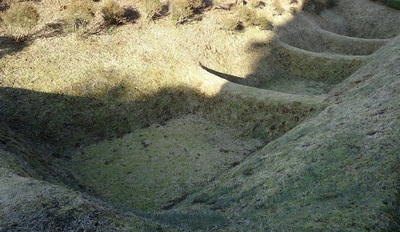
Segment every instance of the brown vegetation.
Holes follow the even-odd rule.
[[[2,22],[1,22],[6,31],[9,35],[17,40],[22,40],[28,36],[33,33],[34,29],[38,22],[40,17],[39,14],[34,6],[27,2],[23,2],[17,3],[12,4],[10,8],[6,11],[0,15]]]

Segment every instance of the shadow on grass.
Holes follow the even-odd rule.
[[[0,59],[5,56],[8,55],[9,55],[22,51],[25,47],[29,46],[29,43],[24,41],[25,42],[18,42],[7,36],[0,36]]]
[[[94,95],[80,96],[46,93],[22,89],[0,87],[0,118],[13,130],[23,134],[32,141],[47,143],[61,147],[71,147],[76,148],[105,139],[121,136],[138,128],[146,127],[153,123],[163,123],[172,118],[191,113],[197,112],[203,100],[209,100],[214,103],[209,105],[210,113],[216,104],[225,105],[221,96],[215,96],[209,99],[199,94],[196,90],[184,87],[174,88],[165,88],[155,93],[145,95],[121,83]],[[188,230],[211,229],[215,226],[225,224],[227,219],[218,210],[198,212],[204,210],[197,208],[189,213],[173,209],[163,213],[137,213],[137,215],[165,224],[176,226]],[[291,129],[304,118],[309,116],[302,111],[301,102],[292,101],[290,106],[285,100],[278,105],[274,102],[270,103],[274,108],[268,108],[268,114],[262,115],[259,120],[267,125],[272,121],[282,128],[281,134]],[[221,190],[215,192],[216,205],[220,204],[217,209],[223,209],[231,204],[239,204],[243,197],[249,204],[258,191],[262,186],[255,186],[240,196],[225,197],[225,195],[239,193],[242,185],[227,190],[223,183],[214,188]],[[316,177],[310,170],[309,178],[305,172],[299,178],[306,177],[312,180],[302,185],[294,185],[299,181],[292,185],[290,194],[285,194],[291,198],[301,191],[311,189],[322,177]],[[267,220],[264,215],[271,207],[286,206],[281,201],[270,196],[265,204],[254,205],[258,212],[263,212],[263,220]],[[229,81],[240,84],[251,85],[250,76],[245,82],[240,78],[219,72],[210,68],[203,66],[201,67],[207,71]],[[227,104],[232,111],[222,112],[233,117],[247,116],[252,110],[238,115],[238,111],[250,104],[232,105]],[[248,166],[239,166],[236,170],[243,170],[243,174],[237,173],[247,179],[251,178],[261,165],[252,168]],[[257,65],[256,74],[261,78],[265,72],[265,61],[261,60]],[[2,49],[0,57],[10,53],[22,50],[24,46],[18,49],[12,46],[6,47]],[[264,60],[274,61],[275,56],[265,53]],[[134,100],[125,100],[124,95],[130,93],[135,95]],[[320,195],[326,201],[336,197],[336,195]],[[319,172],[329,173],[325,176],[333,176],[322,167],[315,168]],[[245,212],[237,217],[240,222],[242,216],[252,216],[252,214],[243,210]],[[258,102],[259,111],[267,109],[263,104],[269,103]],[[291,142],[307,135],[299,132]],[[290,168],[276,167],[277,173]],[[267,130],[275,130],[279,126],[271,125]],[[263,44],[255,45],[264,52]],[[270,145],[271,152],[279,146]],[[315,109],[310,106],[307,112],[311,113]],[[237,119],[246,123],[247,117]],[[293,115],[286,119],[281,115]],[[232,103],[237,103],[241,99],[235,99]],[[348,153],[350,149],[346,149],[343,153]],[[204,203],[203,199],[195,202]],[[287,143],[279,145],[284,148]],[[231,185],[235,180],[229,179]],[[295,225],[287,225],[288,229]],[[265,117],[271,115],[271,120]],[[392,215],[397,216],[397,210]],[[304,144],[305,148],[311,144]],[[233,184],[240,183],[240,179]],[[287,223],[283,219],[280,223]],[[255,78],[254,84],[259,80]],[[298,186],[304,187],[299,190]],[[311,198],[312,202],[317,201]],[[280,57],[285,61],[285,57]],[[257,165],[262,162],[257,161]],[[333,172],[337,170],[327,170]]]
[[[21,89],[4,87],[0,87],[0,116],[10,128],[36,141],[40,141],[58,146],[69,146],[78,147],[109,138],[123,135],[135,129],[146,127],[153,123],[160,123],[177,116],[193,112],[196,106],[192,101],[196,102],[196,92],[189,89],[164,89],[157,93],[142,96],[138,93],[137,100],[127,101],[121,99],[121,95],[128,91],[124,85],[120,84],[103,92],[98,96],[87,96],[87,97],[45,93]]]
[[[195,209],[211,207],[206,202],[223,205],[231,211],[238,212],[247,212],[236,215],[234,221],[248,220],[252,221],[246,229],[254,231],[291,230],[309,231],[314,230],[322,230],[336,226],[340,229],[349,228],[358,230],[363,229],[375,229],[391,231],[399,231],[399,192],[396,182],[390,183],[395,192],[388,201],[383,201],[382,206],[390,206],[389,215],[386,219],[378,219],[380,215],[373,219],[377,221],[375,225],[363,213],[373,209],[374,205],[365,203],[374,200],[378,202],[386,196],[374,198],[368,198],[379,191],[386,192],[386,187],[381,190],[373,189],[373,181],[379,183],[385,179],[374,178],[378,172],[366,177],[363,170],[379,167],[383,169],[387,164],[371,159],[373,165],[361,162],[355,158],[354,147],[347,146],[347,143],[354,144],[363,142],[364,138],[357,130],[368,120],[369,116],[354,118],[351,122],[358,129],[354,131],[333,132],[328,129],[317,129],[338,120],[333,116],[325,121],[314,121],[302,130],[294,130],[289,135],[276,140],[265,147],[258,157],[247,161],[246,166],[241,165],[227,175],[187,198],[179,207],[185,207]],[[333,85],[339,83],[353,74],[368,60],[358,55],[349,54],[345,55],[309,51],[284,44],[277,39],[267,46],[256,43],[252,45],[258,49],[253,51],[261,58],[254,63],[254,77],[241,78],[217,71],[201,65],[203,69],[226,80],[239,84],[251,86],[252,78],[257,77],[254,81],[276,79],[292,84],[296,84],[293,80],[300,79],[305,81],[315,81],[317,88]],[[322,141],[321,145],[311,148],[309,142],[304,137],[313,136],[317,133],[322,134],[316,138]],[[292,21],[275,30],[279,31],[288,30],[296,28],[299,18],[295,17]],[[390,163],[396,167],[394,171],[398,172],[395,157],[398,149],[388,148],[386,152],[392,157]],[[363,115],[364,111],[351,108],[349,113],[345,106],[343,112],[356,115]],[[271,195],[267,194],[269,190],[282,183],[281,191]],[[360,170],[348,168],[340,163],[348,163],[360,165]],[[317,221],[309,220],[309,216],[314,216],[319,209],[321,216]],[[355,176],[362,175],[365,180],[353,179],[347,173],[353,172]],[[342,204],[350,199],[354,202],[352,208]],[[246,205],[242,207],[226,206],[225,201],[238,205]],[[279,165],[288,166],[291,159],[295,166],[282,169]],[[225,186],[236,186],[228,192],[224,191]],[[371,155],[375,152],[372,148],[368,148],[366,154]],[[335,185],[339,182],[347,188],[341,189]],[[287,180],[280,182],[280,171]],[[335,136],[327,138],[321,138],[331,133]],[[392,108],[395,100],[385,107]],[[267,198],[264,203],[258,203],[263,197]],[[309,196],[304,197],[304,192],[310,192]],[[386,215],[388,210],[384,209],[381,213]],[[379,123],[384,123],[384,119],[380,119]],[[385,154],[381,148],[379,154]],[[296,172],[295,178],[290,172]],[[305,161],[305,166],[298,165]],[[379,228],[380,224],[389,223]],[[279,210],[282,214],[278,220]],[[367,107],[365,111],[373,111]],[[308,211],[314,213],[307,216]],[[388,100],[379,99],[384,103]],[[303,144],[295,141],[300,139]],[[309,156],[301,157],[304,153]],[[262,183],[259,187],[255,183]],[[300,211],[306,208],[305,213]],[[368,146],[381,146],[376,144]],[[277,166],[276,172],[273,165]],[[371,18],[365,20],[375,20]]]
[[[123,135],[137,128],[146,127],[153,123],[162,124],[169,119],[195,112],[198,106],[198,99],[197,92],[189,88],[165,88],[156,93],[145,96],[138,95],[135,101],[123,101],[122,96],[129,90],[122,83],[101,93],[97,96],[74,96],[62,94],[54,94],[14,88],[0,88],[0,113],[1,125],[12,132],[0,131],[0,145],[3,145],[27,163],[30,169],[40,169],[43,180],[48,175],[56,176],[68,175],[69,170],[60,170],[53,172],[57,167],[52,167],[52,161],[56,157],[63,166],[69,157],[63,153],[51,153],[47,158],[44,154],[34,152],[36,147],[46,146],[56,151],[58,147],[62,149],[75,149],[102,140]],[[150,219],[158,223],[189,230],[208,229],[218,227],[223,227],[227,220],[221,212],[190,212],[184,213],[175,211],[149,212],[137,212],[133,209],[121,210],[127,212],[133,212],[139,216]],[[72,176],[61,180],[65,183],[78,189],[82,188],[73,183],[76,179]],[[32,170],[29,175],[36,176]]]
[[[232,75],[225,73],[223,73],[207,67],[199,63],[200,67],[206,71],[217,76],[230,82],[242,85],[245,85],[254,87],[258,87],[260,84],[260,78],[259,78],[255,76],[250,76],[246,78],[243,78]]]

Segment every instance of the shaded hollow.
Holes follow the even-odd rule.
[[[386,6],[379,1],[361,0],[341,0],[332,8],[321,11],[319,15],[311,13],[308,14],[312,20],[322,28],[335,33],[352,37],[378,39],[385,39],[394,37],[400,33],[400,27],[398,27],[400,20],[398,16],[399,11]]]

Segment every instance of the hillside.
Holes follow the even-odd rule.
[[[90,2],[90,12],[78,21],[70,21],[71,2],[44,0],[30,3],[41,17],[29,30],[18,31],[15,26],[7,28],[7,14],[13,6],[13,1],[2,1],[0,5],[3,20],[0,35],[0,231],[320,231],[400,231],[400,66],[400,13],[397,1],[344,0],[276,1],[250,1],[245,4],[230,4],[226,1],[205,1],[180,8],[185,1],[172,1],[168,4],[156,1],[115,1],[124,9],[124,16],[112,24],[106,21],[104,7],[108,2]],[[158,12],[149,11],[149,4],[155,2]]]

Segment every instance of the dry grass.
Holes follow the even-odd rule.
[[[123,8],[116,2],[112,0],[107,0],[103,5],[101,9],[101,12],[106,25],[116,25],[122,23],[124,12],[125,12]]]
[[[268,38],[257,30],[250,30],[245,34],[241,34],[234,37],[227,33],[218,29],[218,25],[212,25],[213,19],[201,24],[182,27],[168,27],[168,22],[144,26],[138,25],[127,25],[118,30],[114,34],[92,37],[83,40],[77,39],[74,35],[36,40],[33,44],[14,56],[0,60],[5,78],[3,82],[10,86],[17,87],[23,87],[35,90],[49,92],[64,92],[73,84],[84,80],[89,75],[86,73],[98,70],[116,70],[121,76],[139,79],[141,83],[136,83],[143,91],[151,92],[162,86],[173,86],[182,83],[191,83],[190,79],[195,77],[197,73],[189,74],[187,70],[197,67],[197,62],[201,61],[206,64],[215,63],[214,67],[224,72],[243,77],[250,73],[252,60],[243,63],[239,57],[251,58],[251,55],[246,52],[246,47],[252,37]],[[224,56],[238,51],[240,55],[238,57]],[[142,46],[131,46],[138,43]],[[186,53],[189,49],[192,53]]]
[[[1,23],[5,29],[8,34],[13,37],[17,40],[20,40],[34,32],[34,28],[37,24],[39,20],[40,16],[36,9],[32,4],[25,2],[17,3],[12,4],[8,10],[0,15],[1,19]]]
[[[241,47],[247,45],[250,34],[243,34],[236,38],[223,31],[208,28],[209,24],[203,24],[179,27],[171,27],[160,24],[148,25],[140,30],[140,25],[127,25],[119,28],[113,33],[81,39],[72,34],[65,36],[36,40],[22,51],[11,56],[4,57],[0,62],[2,69],[2,86],[13,87],[54,94],[64,94],[81,99],[87,99],[86,105],[93,105],[89,111],[81,100],[71,110],[49,106],[56,120],[49,122],[48,117],[39,115],[39,119],[26,121],[42,121],[44,134],[49,133],[55,138],[71,133],[67,132],[68,128],[61,127],[63,121],[70,121],[70,112],[76,112],[81,115],[79,121],[70,122],[77,127],[82,125],[87,133],[70,137],[70,144],[81,136],[97,138],[107,137],[124,133],[147,124],[189,112],[198,107],[199,95],[214,96],[223,87],[224,83],[199,91],[202,84],[202,70],[198,68],[198,61],[218,62],[215,68],[222,67],[240,71],[242,76],[251,71],[251,60],[246,65],[237,57],[227,57],[223,55],[235,52]],[[121,109],[113,117],[114,122],[104,126],[103,122],[111,117],[107,116],[112,108]],[[93,103],[103,101],[107,102],[106,106],[102,107]],[[35,109],[34,104],[26,102],[28,109]],[[250,58],[243,47],[239,53]],[[236,64],[248,68],[234,69]],[[128,122],[118,119],[129,118]],[[258,29],[253,32],[261,34]],[[167,25],[173,22],[166,20]],[[211,34],[217,35],[214,37],[207,36]],[[131,46],[138,43],[142,46]],[[30,117],[36,117],[34,112]],[[36,110],[43,109],[42,105]],[[194,51],[188,54],[188,50]]]
[[[144,0],[140,1],[141,8],[145,18],[148,20],[153,20],[158,18],[162,16],[163,14],[164,9],[166,6],[159,0]]]
[[[290,14],[283,14],[274,18],[273,1],[267,1],[264,8],[233,7],[232,11],[202,12],[203,21],[179,26],[171,20],[162,19],[148,24],[148,20],[160,13],[160,3],[155,1],[155,11],[145,11],[145,15],[138,23],[116,27],[114,31],[80,38],[72,34],[35,40],[13,53],[1,52],[0,67],[1,102],[7,105],[0,112],[12,129],[19,130],[36,142],[43,141],[61,149],[66,147],[77,150],[57,156],[75,155],[74,163],[66,158],[54,158],[62,168],[69,162],[79,176],[71,181],[82,180],[83,186],[114,203],[126,203],[144,209],[155,209],[175,201],[186,194],[183,188],[194,190],[224,169],[233,166],[228,174],[204,189],[204,193],[191,196],[181,205],[200,215],[207,211],[199,208],[204,206],[223,211],[238,223],[239,230],[247,219],[262,231],[266,212],[280,217],[271,218],[273,228],[279,229],[279,224],[287,220],[284,199],[293,208],[291,220],[296,224],[308,216],[308,209],[321,211],[320,200],[344,199],[322,189],[315,189],[316,172],[324,176],[332,183],[344,183],[341,167],[349,167],[349,174],[356,176],[351,164],[358,162],[355,156],[345,157],[355,149],[367,149],[367,140],[357,148],[342,145],[346,142],[369,134],[369,128],[365,128],[363,136],[346,137],[348,130],[333,118],[331,112],[346,124],[348,117],[358,118],[350,110],[355,104],[360,115],[368,119],[374,113],[375,107],[365,108],[368,101],[355,101],[358,91],[352,96],[353,102],[339,102],[317,120],[309,120],[279,140],[275,140],[324,107],[321,96],[296,95],[258,89],[231,83],[198,67],[200,63],[223,74],[230,75],[237,79],[249,79],[254,75],[269,77],[265,68],[272,64],[264,61],[281,61],[287,70],[305,75],[315,69],[314,65],[336,67],[335,63],[317,63],[329,55],[317,55],[287,46],[278,47],[276,53],[270,53],[268,46],[275,38],[274,31],[262,31],[255,27],[249,27],[241,33],[221,30],[221,22],[227,17],[238,16],[243,24],[268,28],[269,22],[285,24]],[[61,21],[63,14],[72,15],[69,25],[95,25],[100,16],[100,3],[90,3],[87,8],[84,3],[74,11],[72,5],[58,6],[51,0],[44,0],[38,7],[38,12],[43,15],[39,22],[42,26],[48,23]],[[258,140],[272,143],[243,164],[236,165],[244,147]],[[177,226],[184,230],[193,230],[207,227],[184,227],[179,220],[189,217],[178,210],[157,215],[165,216],[164,223]],[[11,202],[12,185],[19,181],[0,178],[8,188],[0,190],[7,194],[7,201]],[[74,222],[79,223],[83,215],[96,209],[81,210],[87,204],[72,204],[72,209],[80,212]],[[316,204],[316,208],[301,208],[293,196],[300,197],[308,204]],[[29,215],[45,200],[30,201]],[[47,191],[45,181],[30,190]],[[134,231],[149,231],[162,228],[123,228]],[[136,8],[136,3],[126,0],[120,6]],[[71,193],[62,189],[55,202]],[[316,190],[309,197],[302,195],[303,189]],[[239,152],[235,153],[225,149],[226,141]],[[381,85],[388,90],[385,98],[392,100],[389,85]],[[290,1],[281,1],[283,9],[288,9]],[[175,20],[185,19],[186,12],[182,11]],[[193,14],[198,5],[190,5],[188,12]],[[148,172],[150,158],[154,169],[157,173]],[[235,127],[231,130],[214,130],[225,126]],[[207,152],[203,158],[195,159],[199,152]],[[168,160],[169,151],[175,153],[174,160]],[[29,183],[25,183],[18,191],[29,189]],[[12,157],[1,150],[0,162],[5,156]],[[323,154],[330,159],[318,163]],[[190,115],[184,120],[176,120],[181,115]],[[145,141],[140,134],[156,141]],[[222,216],[217,215],[215,220],[225,221]],[[231,132],[235,135],[233,139],[225,136]],[[138,175],[143,182],[135,184]],[[235,156],[222,157],[227,152]],[[366,157],[372,162],[378,162],[372,157]],[[7,140],[1,137],[0,146]],[[144,1],[137,5],[142,10]],[[194,131],[186,129],[189,123]],[[138,165],[138,169],[132,170],[132,165]],[[198,167],[200,175],[193,174]],[[215,160],[214,154],[223,155]],[[12,204],[25,204],[24,200]],[[335,78],[329,73],[323,76]],[[180,174],[188,178],[176,178]],[[360,125],[354,124],[354,131]],[[126,191],[126,184],[132,189]],[[139,197],[145,200],[135,202]],[[336,138],[342,139],[337,145]],[[121,220],[122,225],[130,224]],[[70,213],[67,207],[63,212]],[[365,90],[365,96],[371,95]],[[73,14],[84,9],[80,14]]]
[[[278,0],[274,0],[276,1],[273,1],[273,4],[275,12],[279,15],[282,15],[285,11],[285,10],[282,5],[282,1]]]
[[[66,5],[66,9],[64,12],[64,17],[70,27],[76,29],[83,27],[89,24],[90,20],[93,18],[95,13],[94,8],[93,2],[90,0],[75,0],[70,2],[70,3]]]
[[[202,0],[175,0],[170,3],[170,8],[171,16],[172,20],[180,23],[184,23],[189,20],[192,19],[201,12],[201,11],[206,5],[204,1]]]
[[[253,7],[246,5],[236,5],[231,7],[231,10],[227,12],[221,12],[220,21],[222,25],[222,28],[231,31],[240,31],[252,26],[257,26],[261,30],[267,30],[272,29],[273,22],[269,19],[272,19],[271,12],[266,11],[263,7],[262,9]]]
[[[169,20],[161,20],[154,24],[143,24],[143,20],[137,24],[118,27],[112,33],[82,38],[78,38],[71,33],[64,36],[36,40],[29,46],[18,53],[0,60],[3,75],[2,86],[13,87],[54,94],[66,94],[73,97],[88,99],[88,104],[99,101],[106,101],[108,106],[96,108],[94,116],[92,111],[84,111],[84,104],[79,103],[74,111],[81,109],[86,115],[81,118],[83,122],[94,120],[101,122],[110,118],[105,116],[112,107],[120,109],[114,120],[106,127],[101,123],[90,132],[90,123],[83,124],[89,133],[98,138],[121,134],[159,120],[164,120],[177,115],[198,110],[200,104],[212,104],[202,109],[209,117],[227,125],[244,118],[247,122],[241,125],[247,136],[259,120],[247,117],[245,111],[239,118],[221,117],[224,110],[209,110],[222,101],[230,105],[231,97],[224,97],[214,101],[207,101],[226,89],[226,83],[222,81],[206,87],[204,83],[205,73],[198,65],[199,62],[215,70],[241,78],[245,78],[259,71],[253,65],[263,57],[265,51],[251,48],[253,43],[260,41],[266,43],[273,39],[273,31],[265,32],[253,27],[248,28],[245,33],[234,34],[220,29],[219,21],[231,13],[213,14],[204,13],[204,22],[189,25],[177,26]],[[60,128],[59,123],[69,118],[68,112],[64,112],[58,108],[53,112],[60,112],[59,118],[47,127],[53,136]],[[246,22],[255,24],[263,17],[255,18],[256,11],[246,8],[238,8]],[[286,127],[270,133],[268,139],[274,138],[295,124],[288,124]],[[233,104],[235,108],[243,108],[240,104],[249,105],[247,100]],[[175,99],[184,99],[185,104],[170,104]],[[99,5],[95,3],[92,9],[98,17]],[[53,15],[46,14],[47,20],[55,19]],[[127,121],[118,121],[117,118],[132,118]],[[258,24],[269,26],[269,20]],[[121,108],[123,104],[131,103],[130,107]],[[39,116],[45,125],[46,117]],[[252,105],[245,109],[252,110],[256,109]],[[39,11],[46,12],[42,7]]]
[[[172,206],[174,200],[196,189],[230,167],[239,163],[262,143],[255,139],[241,139],[240,130],[220,126],[196,116],[190,115],[181,118],[171,120],[164,124],[156,124],[144,129],[137,130],[120,138],[92,145],[77,154],[71,168],[80,176],[81,183],[91,186],[96,195],[101,196],[112,202],[143,210],[167,208]]]

